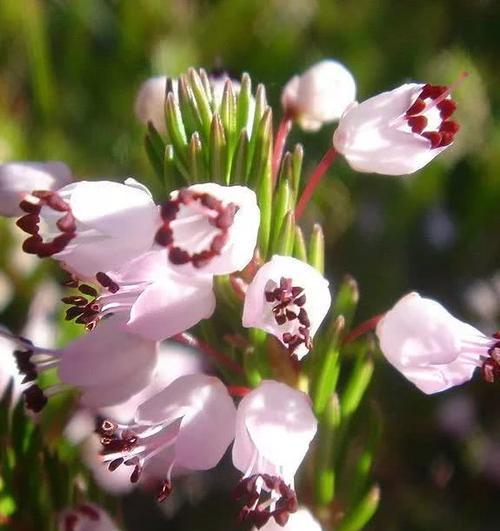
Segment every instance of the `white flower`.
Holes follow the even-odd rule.
[[[500,375],[500,335],[489,338],[473,327],[453,317],[445,308],[435,301],[421,297],[416,293],[410,293],[397,302],[395,306],[387,312],[378,324],[376,331],[382,351],[387,360],[409,380],[425,393],[430,394],[442,391],[470,380],[476,368],[481,367],[486,381],[492,381]]]
[[[133,484],[138,481],[145,466],[149,466],[153,460],[158,474],[161,468],[164,479],[158,484],[157,497],[158,501],[163,501],[172,491],[171,477],[174,466],[191,470],[207,470],[214,467],[220,460],[234,437],[235,409],[233,402],[222,382],[215,377],[198,374],[181,376],[164,389],[140,405],[137,410],[134,423],[123,425],[107,420],[103,422],[100,431],[102,437],[103,453],[111,471],[115,470],[122,465],[130,466],[132,471],[130,479]]]
[[[315,269],[302,261],[289,257],[275,255],[272,260],[261,267],[248,287],[245,298],[242,321],[244,327],[253,327],[260,328],[277,337],[288,349],[290,353],[296,355],[300,359],[309,351],[312,345],[312,339],[329,309],[331,302],[331,298],[328,281]]]
[[[451,98],[448,87],[410,83],[401,86],[391,91],[382,93],[359,104],[355,103],[345,111],[333,136],[333,145],[338,152],[343,154],[353,169],[362,172],[372,172],[390,175],[403,175],[412,173],[422,168],[451,144],[459,127],[457,123],[450,119],[457,105]]]
[[[236,418],[236,434],[233,450],[233,463],[244,475],[234,494],[246,504],[239,515],[243,519],[248,519],[261,528],[272,516],[281,526],[286,523],[289,513],[296,511],[298,507],[294,487],[294,476],[303,459],[316,432],[317,422],[312,410],[309,398],[303,393],[293,389],[284,384],[265,379],[259,386],[243,398],[238,407]],[[269,495],[271,503],[264,501]],[[263,503],[258,502],[262,495]]]
[[[2,334],[16,343],[18,348],[14,353],[19,371],[25,376],[23,381],[27,387],[23,392],[28,409],[38,412],[44,407],[49,397],[58,392],[67,389],[68,384],[76,387],[82,392],[81,403],[89,407],[101,407],[122,402],[140,391],[150,383],[157,360],[157,343],[126,331],[124,322],[118,317],[109,317],[93,330],[76,339],[61,349],[48,349],[35,346],[28,340]],[[61,383],[48,388],[41,389],[36,382],[39,373],[56,367]]]
[[[283,526],[279,525],[273,520],[269,520],[268,523],[261,527],[262,531],[279,531],[283,530],[288,531],[323,531],[319,523],[307,508],[301,507],[296,512],[291,514],[287,523]]]
[[[122,268],[106,273],[101,272],[96,275],[96,280],[109,291],[99,295],[95,289],[85,284],[78,286],[79,294],[74,296],[66,297],[62,301],[72,305],[66,312],[66,320],[75,319],[76,323],[92,328],[103,318],[111,314],[121,316],[126,322],[127,330],[153,340],[162,340],[185,331],[202,320],[211,316],[215,308],[215,296],[212,289],[214,279],[208,275],[189,276],[178,273],[168,266],[167,252],[163,249],[148,252],[125,264]]]
[[[172,193],[171,199],[162,205],[161,210],[163,225],[158,231],[156,237],[156,243],[167,248],[169,263],[180,273],[190,275],[202,273],[214,275],[228,274],[242,269],[251,261],[256,245],[260,219],[260,214],[255,193],[245,186],[223,186],[213,183],[206,183],[191,186]]]
[[[94,504],[85,503],[80,505],[74,509],[63,511],[59,518],[58,531],[119,531],[119,529],[104,510]]]
[[[317,131],[325,123],[338,120],[348,106],[355,100],[356,92],[356,85],[353,77],[344,65],[334,60],[324,60],[315,64],[299,76],[295,76],[285,85],[282,95],[282,104],[285,112],[298,121],[301,127],[307,131]]]
[[[43,162],[32,162],[24,161],[22,162],[9,162],[0,165],[0,215],[12,217],[22,215],[23,212],[18,204],[29,194],[34,190],[56,190],[72,182],[71,169],[62,162],[57,161]]]
[[[31,235],[24,243],[23,248],[26,252],[42,257],[51,256],[62,262],[67,269],[83,278],[92,277],[98,272],[112,269],[148,250],[152,246],[154,235],[160,221],[158,210],[148,190],[132,179],[127,179],[124,184],[108,181],[87,182],[83,181],[68,185],[56,192],[47,191],[33,192],[30,201],[25,200],[21,206],[28,213],[17,221],[18,226]]]

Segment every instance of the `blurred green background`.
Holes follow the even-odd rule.
[[[327,229],[328,273],[334,286],[346,272],[354,275],[362,288],[359,321],[385,309],[412,288],[443,302],[453,313],[491,332],[500,326],[500,62],[500,2],[493,0],[255,0],[190,1],[186,0],[0,0],[0,161],[53,159],[67,162],[77,177],[152,176],[143,148],[143,130],[131,110],[138,86],[147,76],[166,73],[175,76],[190,66],[222,66],[237,77],[244,71],[266,86],[278,123],[280,88],[293,75],[319,59],[334,57],[347,65],[357,79],[359,100],[412,79],[441,84],[451,83],[464,69],[472,74],[456,92],[462,129],[454,146],[415,176],[400,178],[355,174],[339,159],[321,185],[305,219],[306,227],[318,218]],[[385,424],[375,475],[382,488],[382,506],[369,527],[374,530],[498,530],[500,482],[500,419],[497,413],[500,387],[476,382],[439,396],[425,397],[380,360],[371,390],[372,400],[379,405]],[[221,528],[209,514],[221,514],[222,495],[197,507],[182,507],[172,523],[152,523],[146,529],[196,529],[201,517],[206,529],[232,529],[232,515]],[[289,141],[304,143],[309,172],[330,144],[333,128],[325,127],[319,134],[305,135],[294,129]],[[14,300],[6,301],[0,321],[20,325],[29,294],[20,290]],[[140,529],[146,502],[136,495],[127,504],[131,530]]]

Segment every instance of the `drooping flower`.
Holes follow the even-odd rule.
[[[132,179],[127,179],[124,184],[108,181],[83,181],[71,184],[56,191],[35,191],[20,204],[21,208],[27,213],[17,221],[19,227],[31,236],[23,244],[24,251],[42,257],[51,256],[62,262],[66,268],[81,278],[93,277],[97,272],[110,270],[150,249],[153,244],[154,235],[160,223],[158,210],[147,188]]]
[[[172,267],[184,274],[226,274],[243,269],[252,259],[256,244],[260,220],[260,213],[254,192],[245,186],[223,186],[213,183],[195,185],[173,192],[170,200],[163,204],[161,208],[162,226],[156,234],[156,243],[168,249],[168,259]]]
[[[283,530],[288,531],[323,531],[319,523],[307,508],[301,507],[296,512],[291,514],[287,523],[283,526],[277,524],[274,520],[270,520],[262,527],[262,531],[279,531]]]
[[[157,360],[157,342],[145,339],[135,334],[127,332],[124,321],[117,317],[111,317],[101,322],[100,326],[73,341],[61,349],[48,349],[35,346],[27,339],[15,337],[2,333],[3,336],[15,342],[18,348],[14,353],[19,372],[24,375],[23,383],[27,385],[23,392],[28,409],[38,413],[45,405],[49,397],[58,392],[67,390],[69,386],[74,386],[82,392],[81,403],[89,407],[102,407],[122,402],[140,391],[150,383]],[[57,367],[60,383],[48,388],[42,389],[37,383],[38,374]]]
[[[65,163],[57,161],[41,162],[33,162],[23,161],[21,162],[11,162],[0,164],[0,215],[11,217],[22,215],[23,212],[18,204],[29,194],[34,190],[56,190],[72,182],[71,170]]]
[[[389,175],[403,175],[410,174],[422,168],[452,143],[460,126],[451,117],[457,105],[450,95],[449,87],[426,84],[408,83],[390,91],[379,94],[359,104],[354,103],[345,111],[333,136],[333,144],[336,150],[343,155],[354,170],[362,172],[371,172]]]
[[[270,261],[260,268],[246,291],[242,320],[243,326],[260,328],[277,337],[287,348],[290,353],[301,359],[312,348],[312,339],[329,309],[331,302],[331,298],[328,281],[316,270],[307,264],[295,258],[275,255]]]
[[[212,289],[213,279],[208,275],[189,276],[178,273],[168,266],[167,251],[160,249],[148,252],[125,264],[122,268],[106,273],[98,272],[95,280],[108,290],[99,295],[97,290],[85,284],[78,286],[80,293],[75,296],[66,297],[62,300],[71,305],[66,314],[68,320],[75,319],[77,323],[85,325],[91,329],[104,317],[111,314],[120,315],[126,322],[127,330],[153,340],[162,340],[184,331],[196,324],[201,320],[211,316],[215,308],[215,296]]]
[[[119,530],[105,510],[93,504],[86,503],[78,506],[75,509],[63,511],[59,518],[58,531],[119,531]]]
[[[303,393],[293,389],[284,384],[265,379],[259,386],[244,397],[238,407],[236,418],[236,434],[233,450],[233,463],[244,475],[235,492],[235,496],[242,499],[244,506],[240,514],[240,519],[252,521],[259,529],[272,518],[282,526],[286,523],[289,513],[295,512],[298,507],[294,487],[294,476],[303,459],[316,432],[317,422],[312,410],[309,398]]]
[[[302,74],[294,76],[284,87],[281,98],[284,111],[299,123],[302,128],[307,131],[318,131],[322,125],[339,119],[349,105],[355,101],[356,93],[356,85],[352,75],[345,66],[334,60],[323,60],[313,65]]]
[[[178,467],[190,470],[207,470],[215,467],[222,457],[234,437],[236,411],[232,400],[222,382],[214,377],[201,374],[181,376],[164,389],[140,405],[137,410],[134,423],[123,425],[106,419],[102,424],[100,430],[104,458],[112,472],[122,465],[131,467],[132,472],[130,478],[132,483],[137,483],[145,466],[155,466],[157,470],[163,470],[163,479],[159,484],[156,494],[158,502],[166,499],[172,490],[171,478],[173,469]]]
[[[489,338],[470,325],[455,318],[441,305],[436,301],[422,297],[417,293],[410,293],[398,301],[392,309],[387,312],[377,325],[376,331],[382,352],[388,361],[409,380],[425,393],[430,394],[442,391],[470,380],[476,368],[480,367],[486,381],[492,382],[500,376],[500,333]]]

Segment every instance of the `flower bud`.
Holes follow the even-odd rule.
[[[356,88],[354,79],[350,72],[339,62],[332,60],[324,60],[312,66],[301,75],[293,77],[285,86],[282,93],[282,103],[284,110],[294,118],[305,131],[318,131],[323,124],[339,119],[347,107],[355,100]]]

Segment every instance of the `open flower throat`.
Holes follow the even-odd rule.
[[[76,235],[76,222],[71,210],[70,206],[61,195],[53,191],[32,191],[30,199],[26,199],[21,202],[19,206],[26,214],[17,221],[18,227],[31,236],[24,241],[23,250],[29,254],[34,254],[41,258],[51,256],[64,250],[68,244]],[[40,213],[43,206],[54,215],[54,226],[49,228],[49,233],[45,241],[40,232]]]
[[[489,383],[493,383],[500,378],[500,331],[493,334],[493,338],[497,340],[488,350],[489,358],[485,359],[482,365],[481,369],[484,380]]]
[[[282,340],[289,350],[290,354],[293,354],[297,347],[303,343],[307,349],[312,349],[312,341],[310,335],[310,321],[307,312],[304,307],[306,300],[306,295],[303,288],[299,286],[293,286],[293,282],[291,278],[281,277],[280,282],[278,287],[271,279],[266,287],[265,296],[266,301],[272,305],[272,310],[276,323],[281,326],[285,326],[288,330],[282,334]]]
[[[455,135],[459,129],[458,123],[450,119],[456,108],[456,102],[449,97],[449,88],[445,86],[425,84],[420,93],[407,111],[405,115],[406,120],[413,133],[418,134],[431,142],[431,148],[437,148],[446,146],[452,143]]]
[[[168,258],[174,265],[182,265],[191,262],[194,267],[199,268],[203,267],[215,257],[219,255],[228,240],[228,230],[233,224],[238,207],[233,203],[225,204],[220,200],[206,192],[198,192],[187,189],[181,189],[175,198],[164,203],[161,208],[161,216],[163,224],[156,234],[156,243],[169,249]],[[178,242],[183,241],[182,247]]]

